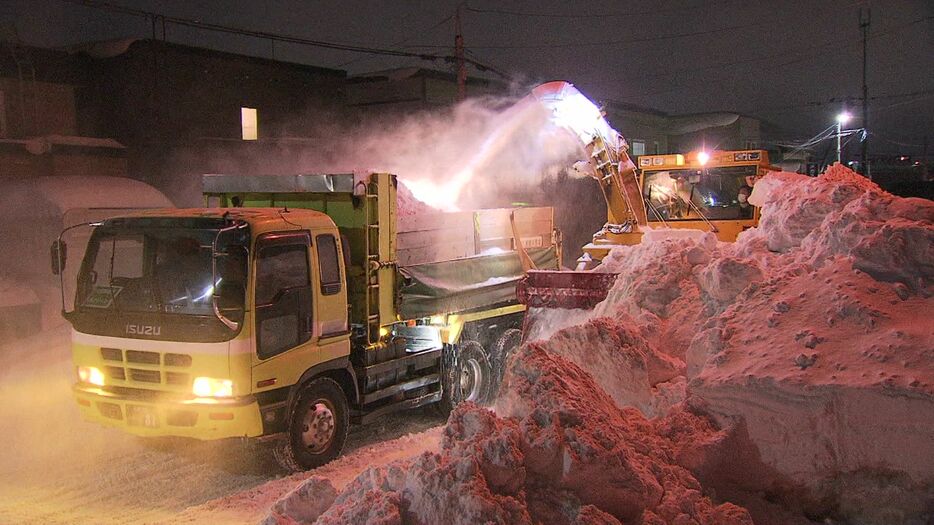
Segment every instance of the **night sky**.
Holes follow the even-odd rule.
[[[469,57],[503,71],[522,82],[556,79],[569,80],[597,101],[610,99],[677,113],[736,111],[757,116],[787,129],[789,138],[806,139],[831,125],[847,96],[854,114],[858,115],[861,92],[862,45],[858,17],[860,7],[872,9],[869,45],[869,90],[874,151],[920,153],[925,134],[934,139],[934,1],[766,0],[583,2],[546,0],[507,2],[472,0],[462,5],[462,25]],[[453,17],[459,1],[404,2],[400,1],[198,0],[189,1],[111,0],[112,4],[220,25],[340,43],[434,54],[452,54]],[[59,0],[3,0],[0,4],[0,35],[8,39],[16,35],[23,43],[51,47],[118,38],[152,36],[152,25],[146,18],[86,7]],[[351,74],[412,65],[450,70],[451,64],[337,51],[212,32],[169,24],[165,29],[168,41],[347,70]]]

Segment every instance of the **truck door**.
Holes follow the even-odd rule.
[[[346,334],[348,330],[348,321],[347,294],[343,272],[340,241],[336,231],[322,231],[316,230],[313,243],[318,269],[317,275],[318,283],[318,311],[316,317],[316,328],[315,332],[321,339]]]
[[[256,240],[255,274],[253,293],[255,309],[254,320],[255,348],[253,381],[270,387],[288,385],[297,378],[290,377],[305,370],[300,364],[316,360],[316,349],[312,341],[314,333],[313,293],[311,275],[310,233],[306,231],[263,234]]]

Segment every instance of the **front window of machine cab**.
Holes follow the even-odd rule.
[[[712,168],[708,169],[690,169],[647,172],[644,180],[643,193],[650,221],[687,220],[720,220],[751,219],[753,215],[753,207],[747,202],[755,172],[725,168]]]
[[[96,334],[153,339],[203,342],[228,340],[238,333],[243,316],[250,230],[246,224],[217,218],[165,218],[143,217],[107,220],[93,232],[79,275],[73,321],[79,331]]]

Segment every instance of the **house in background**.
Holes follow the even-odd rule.
[[[353,76],[348,79],[346,103],[348,108],[354,109],[365,115],[402,113],[427,110],[453,105],[457,100],[457,78],[453,73],[431,69],[412,67],[373,72]],[[465,90],[467,98],[486,96],[508,96],[508,86],[502,82],[478,77],[468,76],[465,85]]]
[[[74,67],[68,54],[60,51],[32,48],[9,42],[0,42],[0,177],[29,177],[53,175],[86,175],[103,174],[117,176],[127,176],[127,161],[126,150],[122,144],[82,125],[78,103],[78,93],[86,81],[80,71]]]
[[[124,40],[84,45],[73,49],[75,63],[86,75],[87,83],[79,97],[85,119],[104,135],[115,138],[129,148],[129,170],[132,176],[163,190],[179,206],[200,205],[200,176],[205,173],[220,172],[232,174],[292,173],[304,170],[310,150],[316,149],[315,137],[327,132],[328,123],[347,118],[344,106],[345,71],[179,45],[157,40]]]

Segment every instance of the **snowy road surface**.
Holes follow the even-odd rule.
[[[3,430],[3,449],[0,453],[0,524],[71,524],[257,523],[273,502],[312,473],[303,473],[286,477],[266,453],[235,444],[186,442],[179,446],[154,446],[126,434],[81,421],[70,392],[72,377],[67,328],[63,326],[34,337],[0,347],[0,419]],[[427,410],[387,416],[366,427],[352,431],[343,458],[314,472],[329,478],[339,488],[368,466],[410,456],[438,445],[442,420]],[[411,432],[424,432],[414,436],[405,436]]]

